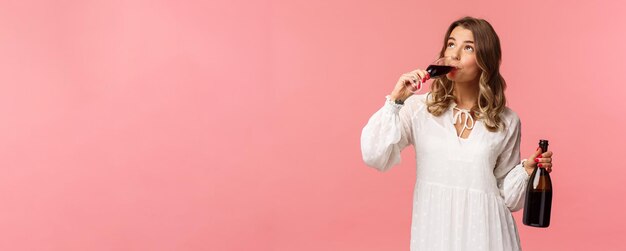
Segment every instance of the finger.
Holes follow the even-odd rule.
[[[416,80],[413,74],[403,74],[401,78],[401,79],[405,86],[416,83]]]
[[[408,73],[410,75],[417,78],[418,79],[420,79],[424,77],[425,76],[421,74],[422,70],[418,69],[416,70],[414,70]]]
[[[552,168],[552,164],[550,163],[541,163],[537,164],[537,167],[543,168],[545,169]]]
[[[412,74],[408,73],[404,74],[403,74],[400,79],[405,90],[409,92],[413,92],[417,87],[418,86],[414,76]]]
[[[426,72],[422,70],[418,69],[417,69],[413,71],[412,71],[409,73],[410,75],[415,77],[419,80],[422,80],[426,74]]]
[[[424,75],[421,75],[422,70],[421,69],[417,69],[415,70],[414,70],[408,73],[409,74],[415,76],[419,78]]]
[[[417,81],[416,76],[415,78],[414,74],[407,74],[406,78],[410,83],[415,84]]]
[[[529,157],[527,161],[529,167],[536,167],[538,162],[539,162],[542,157],[541,156],[542,151],[541,148],[537,148],[535,152],[530,158]]]
[[[542,164],[538,164],[538,166],[541,165],[541,168],[545,168],[543,169],[545,170],[549,173],[552,172],[552,165],[550,164],[543,164],[542,162]]]
[[[553,153],[554,152],[548,151],[542,154],[543,157],[548,157],[548,158],[552,157]]]
[[[412,80],[413,81],[410,87],[409,86],[409,91],[413,93],[414,93],[420,89],[420,83],[416,82],[415,82]]]
[[[420,79],[424,80],[423,83],[425,80],[424,81],[425,77],[425,76],[429,75],[427,74],[429,73],[424,70],[418,70],[418,74],[420,77]]]
[[[417,70],[420,75],[420,76],[424,76],[428,74],[428,73],[427,71],[422,69],[419,69]]]
[[[550,163],[552,162],[552,158],[535,158],[534,162],[535,161],[537,163]]]
[[[414,82],[417,83],[421,82],[421,78],[417,73],[413,73],[412,75],[411,73],[411,77]]]
[[[405,83],[405,85],[412,84],[413,84],[417,83],[418,79],[415,73],[414,72],[410,72],[405,74],[404,75],[403,73],[402,78]]]
[[[537,148],[536,152],[534,154],[534,158],[532,159],[538,158],[539,156],[539,158],[543,157],[542,154],[542,150],[541,148]]]

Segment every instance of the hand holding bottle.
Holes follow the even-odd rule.
[[[552,157],[553,153],[550,151],[543,153],[541,148],[537,148],[536,152],[528,158],[526,162],[524,162],[524,167],[526,171],[529,175],[531,175],[535,167],[543,168],[549,173],[551,173],[552,169]]]

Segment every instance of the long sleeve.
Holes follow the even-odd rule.
[[[504,148],[498,158],[494,174],[497,180],[498,187],[506,205],[511,211],[518,211],[524,206],[525,200],[525,194],[529,176],[520,162],[521,123],[518,116],[511,111],[511,118],[506,128],[507,132]]]
[[[391,167],[399,163],[401,159],[400,154],[401,150],[413,143],[413,118],[416,106],[419,98],[412,96],[406,100],[404,105],[399,105],[392,102],[388,97],[383,107],[373,114],[362,131],[361,138],[361,148],[363,160],[367,165],[382,171],[386,171]]]

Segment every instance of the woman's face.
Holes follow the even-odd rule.
[[[481,70],[478,65],[476,59],[476,49],[474,43],[474,37],[472,31],[471,31],[460,26],[456,26],[452,31],[448,39],[444,56],[456,59],[460,65],[460,69],[454,70],[445,76],[452,81],[460,83],[467,82],[477,82],[480,76]]]

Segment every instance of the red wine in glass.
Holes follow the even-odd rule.
[[[428,66],[426,70],[427,74],[416,83],[413,83],[415,90],[410,90],[415,94],[420,91],[423,83],[432,78],[438,78],[444,76],[453,70],[460,69],[458,60],[455,60],[450,57],[443,57],[436,60]]]
[[[448,73],[454,69],[456,67],[451,66],[441,65],[429,65],[427,69],[426,70],[428,73],[427,77],[425,77],[425,80],[427,80],[431,78],[435,78],[440,77]]]
[[[457,67],[452,65],[453,64],[453,60],[449,57],[443,57],[438,59],[427,67],[426,71],[428,74],[422,79],[422,83],[432,78],[436,78],[441,77],[447,74]]]

